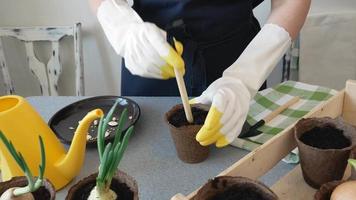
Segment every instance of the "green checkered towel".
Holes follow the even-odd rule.
[[[275,86],[276,87],[266,89],[257,93],[250,105],[250,108],[247,119],[248,123],[252,125],[266,116],[280,106],[284,104],[295,96],[299,96],[301,98],[298,102],[287,109],[280,114],[271,121],[258,129],[263,133],[257,136],[244,139],[237,138],[232,144],[234,146],[251,151],[267,141],[277,134],[284,130],[286,128],[300,119],[312,109],[321,103],[327,100],[338,92],[328,88],[292,81],[288,81]],[[285,161],[289,163],[295,163],[299,161],[297,156],[294,154],[290,154]]]

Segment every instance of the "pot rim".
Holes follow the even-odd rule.
[[[42,186],[48,191],[50,195],[50,199],[56,199],[56,191],[54,186],[50,181],[49,179],[45,178],[43,180]],[[2,182],[0,182],[1,185],[5,185],[5,186],[9,184],[10,183],[15,182],[19,183],[22,182],[26,182],[27,184],[27,177],[25,176],[14,176],[9,180]],[[10,189],[11,187],[7,188]],[[21,187],[23,186],[18,186]]]
[[[138,196],[139,191],[138,186],[136,179],[133,179],[135,178],[131,176],[126,173],[125,172],[118,169],[113,177],[113,179],[117,180],[120,182],[119,180],[123,180],[119,178],[121,173],[121,176],[125,176],[130,179],[131,179],[133,185],[128,185],[125,181],[122,183],[125,183],[129,189],[133,192],[134,196],[133,197],[134,199],[132,200],[137,200],[139,199]],[[81,179],[71,186],[67,192],[66,198],[65,199],[73,192],[77,190],[85,185],[94,178],[95,181],[98,174],[98,172],[94,172],[85,177]]]
[[[340,149],[323,149],[311,146],[311,145],[306,144],[300,140],[300,137],[298,137],[297,128],[297,126],[300,121],[307,120],[323,119],[323,118],[335,120],[335,119],[329,117],[325,117],[319,118],[313,117],[311,118],[303,118],[301,119],[294,125],[293,129],[293,133],[294,137],[297,142],[298,145],[302,145],[305,147],[310,149],[319,151],[324,152],[340,152],[349,151],[353,150],[356,146],[356,143],[352,143],[354,142],[349,138],[344,135],[351,143],[351,145],[347,147]],[[301,135],[302,136],[304,133],[301,134]],[[319,126],[314,126],[317,127]],[[345,121],[344,123],[346,123]],[[335,128],[337,128],[336,126]]]
[[[226,179],[224,180],[229,179],[235,182],[234,185],[241,185],[250,184],[250,185],[258,188],[262,193],[266,194],[275,199],[278,199],[278,197],[273,191],[273,190],[263,183],[257,180],[252,179],[247,177],[241,176],[229,176],[225,175],[223,176],[217,176],[211,179],[207,182],[198,190],[197,195],[201,193],[202,191],[207,189],[212,183],[213,185],[212,181],[214,181],[217,179]]]
[[[183,108],[183,104],[177,104],[173,106],[172,106],[165,114],[164,118],[166,123],[172,128],[182,131],[188,127],[201,127],[204,125],[195,125],[197,124],[189,125],[185,125],[178,127],[177,127],[170,123],[170,121],[168,119],[169,115],[173,112],[173,110],[177,109],[181,109]],[[198,108],[203,110],[208,111],[208,109],[207,105],[201,104],[190,104],[192,108],[193,107]]]

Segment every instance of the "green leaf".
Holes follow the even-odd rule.
[[[128,112],[127,108],[125,108],[122,113],[120,117],[118,128],[116,129],[114,142],[114,146],[118,145],[118,143],[121,139],[121,138],[123,127],[125,124],[127,120],[128,116]]]
[[[108,113],[105,117],[103,126],[101,130],[99,130],[103,133],[105,133],[105,132],[107,128],[109,120],[110,121],[120,99],[118,98],[115,102],[113,106],[111,108]]]
[[[46,166],[46,157],[45,148],[43,140],[41,136],[39,136],[40,149],[41,155],[41,164],[39,170],[40,168],[39,179],[41,179],[42,181],[43,178]]]
[[[110,169],[113,171],[108,172],[112,175],[110,176],[113,176],[120,162],[127,147],[129,139],[131,136],[133,132],[134,127],[132,125],[126,132],[122,142],[119,149],[117,156],[116,162],[114,164],[115,168]]]
[[[103,155],[104,147],[104,141],[103,136],[104,138],[104,133],[101,131],[102,129],[104,117],[101,117],[100,120],[97,132],[97,144],[99,156],[99,157],[101,163]]]
[[[103,158],[101,163],[99,167],[99,171],[98,176],[99,180],[100,180],[104,181],[105,175],[106,174],[105,169],[108,159],[109,152],[111,148],[112,143],[109,143],[105,148],[103,155]]]
[[[356,160],[354,159],[349,159],[348,161],[351,166],[356,170]]]

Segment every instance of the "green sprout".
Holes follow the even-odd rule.
[[[40,149],[41,153],[41,163],[39,166],[39,175],[36,180],[34,178],[25,160],[20,152],[17,152],[12,142],[7,139],[4,134],[0,130],[0,138],[2,142],[3,142],[10,153],[15,160],[18,165],[24,173],[28,181],[28,185],[24,187],[17,188],[13,191],[13,195],[18,196],[20,196],[27,193],[31,193],[35,191],[41,186],[42,186],[43,181],[43,177],[45,169],[46,158],[44,144],[41,136],[39,136]]]
[[[348,161],[351,166],[356,170],[356,160],[354,159],[349,159]]]
[[[119,98],[110,110],[105,118],[101,117],[98,127],[97,145],[99,156],[100,162],[99,171],[98,175],[96,179],[96,183],[99,193],[102,192],[109,191],[112,179],[116,172],[119,164],[127,147],[129,138],[132,134],[133,130],[133,126],[130,126],[127,130],[123,137],[123,127],[127,120],[128,116],[128,112],[126,108],[125,108],[120,117],[117,129],[116,129],[113,143],[108,143],[105,147],[104,137],[105,139],[105,133],[107,130],[107,126],[119,102]]]

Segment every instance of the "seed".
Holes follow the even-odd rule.
[[[74,130],[74,127],[69,127],[69,130]]]
[[[110,134],[110,132],[108,131],[105,132],[105,137],[108,137]]]
[[[134,116],[129,116],[130,121],[133,117]]]
[[[98,120],[94,120],[93,124],[95,125],[93,126],[97,126],[98,124]]]
[[[117,119],[118,118],[114,117],[113,116],[112,121],[117,121]]]
[[[87,141],[92,139],[92,136],[88,134],[87,135],[86,137]]]
[[[108,125],[114,127],[118,125],[118,122],[114,121],[110,121],[109,123],[108,121]]]

